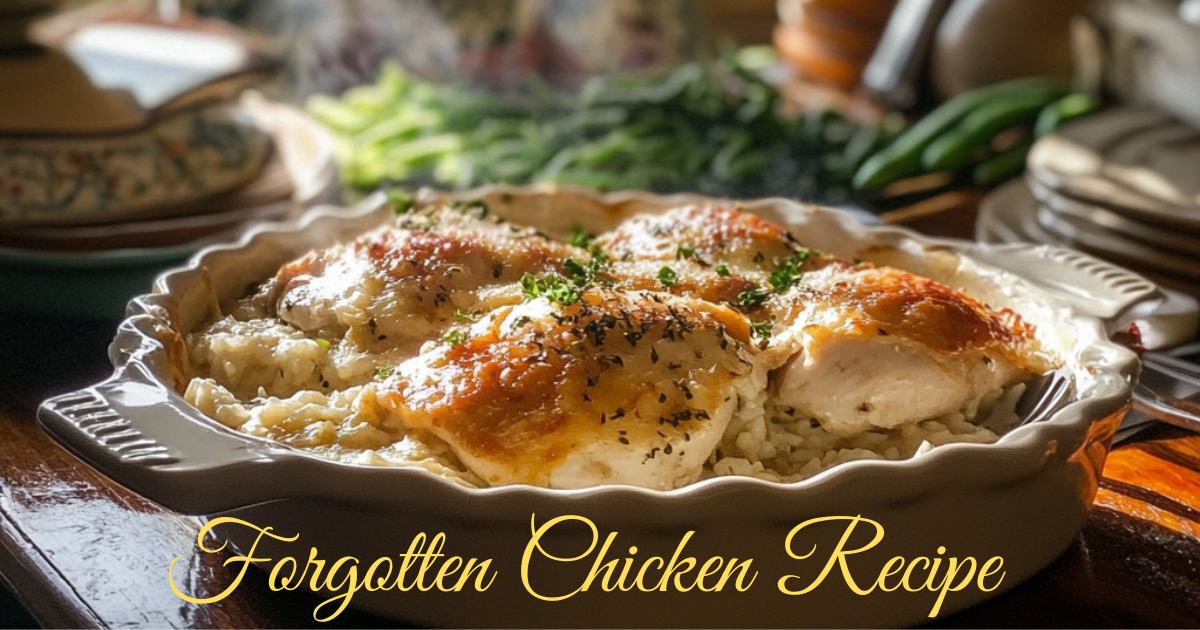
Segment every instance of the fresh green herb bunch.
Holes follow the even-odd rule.
[[[384,183],[425,184],[462,188],[492,183],[574,183],[601,189],[689,190],[728,196],[786,195],[833,203],[845,200],[851,175],[868,153],[890,139],[877,127],[860,127],[832,111],[811,112],[795,118],[780,113],[780,91],[761,76],[762,50],[729,51],[710,63],[690,61],[661,76],[609,76],[592,79],[575,96],[535,88],[518,100],[459,86],[430,84],[411,76],[394,64],[385,66],[376,84],[350,89],[340,98],[317,96],[308,102],[309,111],[336,134],[342,179],[355,187],[374,188]]]

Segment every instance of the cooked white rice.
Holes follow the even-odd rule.
[[[461,463],[445,442],[430,434],[410,432],[399,419],[376,402],[376,367],[395,364],[385,356],[344,355],[275,320],[225,318],[189,338],[189,351],[194,375],[183,398],[223,425],[254,436],[267,438],[342,462],[384,466],[415,466],[465,485],[479,487],[486,485]],[[747,476],[786,483],[807,478],[839,463],[861,459],[905,460],[926,449],[954,442],[991,443],[1016,423],[1014,404],[1024,390],[1024,384],[993,392],[971,408],[889,430],[868,431],[851,437],[837,437],[824,430],[819,423],[788,408],[777,408],[766,387],[765,376],[749,382],[718,450],[710,457],[704,476]]]
[[[810,477],[836,464],[863,459],[897,460],[910,458],[922,450],[954,442],[991,443],[1019,421],[1015,411],[1016,402],[1025,389],[1025,384],[1017,384],[1006,389],[992,392],[974,407],[921,422],[902,425],[894,429],[867,431],[851,437],[838,437],[828,432],[814,419],[806,417],[789,408],[779,408],[764,392],[735,415],[726,431],[721,448],[710,460],[712,476],[749,476],[772,481],[791,482]]]

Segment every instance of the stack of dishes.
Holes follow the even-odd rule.
[[[1144,345],[1151,350],[1178,347],[1195,335],[1197,315],[1196,297],[1200,297],[1200,131],[1156,109],[1118,107],[1081,119],[1038,141],[1029,156],[1025,178],[1003,185],[982,202],[975,232],[979,241],[995,243],[1033,242],[1073,248],[1127,267],[1164,286],[1163,298],[1119,319],[1137,325]],[[1144,382],[1134,393],[1134,410],[1127,414],[1115,439],[1124,440],[1158,420],[1195,429],[1195,416],[1185,411],[1188,378],[1159,368],[1156,358],[1172,353],[1145,352]]]
[[[15,96],[0,100],[0,312],[26,312],[44,315],[119,317],[128,298],[145,291],[161,269],[182,260],[209,242],[228,239],[254,221],[285,219],[338,194],[331,138],[301,112],[242,92],[271,73],[272,62],[228,35],[148,24],[106,23],[79,28],[62,41],[46,46],[11,38],[0,43],[0,80]],[[29,18],[0,11],[0,23]]]
[[[1117,107],[1080,120],[1040,140],[1030,153],[1025,180],[1007,184],[983,202],[977,224],[977,238],[986,242],[1035,242],[1072,247],[1132,269],[1163,285],[1200,297],[1200,131],[1162,112],[1147,108]]]

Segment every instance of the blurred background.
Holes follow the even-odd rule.
[[[845,208],[866,222],[900,224],[938,235],[1003,242],[1030,241],[1073,247],[1132,267],[1166,285],[1194,294],[1200,281],[1199,169],[1200,3],[1191,0],[420,0],[7,0],[0,10],[0,79],[12,86],[0,103],[0,276],[33,291],[68,268],[74,278],[140,267],[123,286],[143,286],[151,273],[211,242],[230,238],[255,221],[287,218],[318,202],[351,201],[380,187],[402,197],[421,186],[460,189],[495,183],[580,185],[603,190],[692,191],[731,199],[778,195]]]
[[[149,291],[162,270],[183,264],[203,247],[235,240],[257,223],[293,219],[318,204],[345,205],[382,188],[400,205],[420,186],[463,189],[497,183],[694,192],[735,200],[778,195],[842,208],[867,224],[901,225],[924,233],[997,244],[1036,243],[1077,250],[1137,271],[1169,290],[1136,315],[1143,342],[1155,392],[1139,391],[1136,407],[1179,425],[1199,427],[1196,325],[1200,277],[1200,0],[0,0],[0,312],[12,343],[8,389],[25,393],[22,422],[56,382],[82,386],[109,371],[103,352],[130,298]],[[0,627],[33,625],[19,602],[0,588]],[[63,330],[75,331],[70,349],[63,346]]]

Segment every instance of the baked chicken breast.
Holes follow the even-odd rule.
[[[596,243],[607,251],[613,262],[609,274],[619,289],[663,291],[709,301],[730,304],[745,312],[763,303],[760,297],[769,293],[771,273],[801,255],[808,258],[807,251],[799,245],[789,232],[757,216],[730,206],[704,206],[696,205],[672,210],[662,214],[639,215],[624,222],[616,229],[598,237]],[[818,267],[817,256],[811,261],[799,260],[809,268]]]
[[[849,262],[801,246],[790,232],[760,217],[733,206],[697,206],[674,209],[661,214],[640,215],[624,222],[616,229],[599,237],[596,241],[608,251],[613,262],[607,274],[617,288],[668,291],[674,294],[729,305],[751,319],[755,345],[766,351],[759,358],[767,369],[775,369],[795,351],[794,346],[780,345],[781,339],[770,334],[776,322],[791,309],[789,304],[778,300],[779,295],[788,291],[805,273],[831,266],[852,267]]]
[[[530,484],[555,489],[616,484],[670,491],[708,475],[738,474],[796,480],[847,458],[909,456],[921,443],[997,439],[979,420],[1020,393],[1011,386],[1054,368],[1029,325],[1013,311],[992,309],[965,293],[904,271],[841,258],[802,246],[789,231],[732,205],[695,205],[631,218],[593,239],[577,233],[566,243],[489,216],[483,203],[438,205],[403,215],[396,224],[284,265],[279,272],[217,321],[188,339],[189,363],[203,382],[187,390],[198,405],[246,431],[271,430],[286,442],[319,444],[336,453],[385,451],[421,466],[429,458],[480,485]]]
[[[317,251],[284,266],[254,297],[261,307],[301,331],[336,338],[371,353],[400,348],[414,351],[425,341],[439,337],[459,316],[521,301],[515,283],[526,273],[562,272],[562,262],[569,256],[584,257],[587,253],[551,239],[533,229],[517,227],[487,215],[484,206],[453,205],[402,215],[396,226],[374,232],[351,243]]]
[[[844,436],[933,418],[977,404],[985,394],[1052,369],[1048,359],[1040,353],[1031,327],[1011,310],[993,310],[965,294],[928,279],[890,267],[876,268],[850,267],[842,265],[806,274],[794,289],[777,302],[783,316],[775,325],[777,334],[796,350],[774,377],[777,402],[816,419],[832,434]]]
[[[754,370],[747,320],[733,310],[717,304],[656,293],[587,290],[570,306],[541,297],[523,304],[499,308],[451,340],[400,365],[383,386],[379,401],[415,430],[426,431],[446,441],[470,470],[491,485],[523,483],[556,488],[576,488],[618,483],[662,490],[679,487],[698,479],[744,394],[765,388],[765,379]]]

